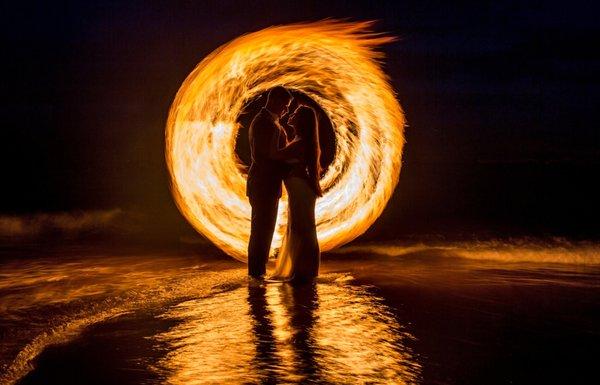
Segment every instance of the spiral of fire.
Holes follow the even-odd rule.
[[[331,121],[336,137],[335,158],[321,180],[325,195],[317,200],[315,212],[320,250],[327,251],[350,241],[365,232],[381,213],[394,190],[399,177],[403,144],[404,115],[385,74],[380,67],[381,53],[376,50],[382,44],[392,41],[391,37],[370,32],[371,22],[354,23],[328,20],[319,22],[275,26],[242,36],[218,48],[200,62],[184,81],[171,107],[166,127],[166,160],[171,178],[171,189],[179,209],[192,226],[228,254],[242,261],[246,261],[246,248],[249,237],[251,208],[245,194],[246,178],[243,165],[235,151],[239,115],[247,103],[274,86],[280,85],[303,93],[318,103]],[[271,253],[280,246],[287,219],[287,203],[285,193],[280,204]]]

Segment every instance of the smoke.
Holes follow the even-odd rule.
[[[46,213],[29,214],[20,216],[14,215],[8,215],[0,216],[0,237],[12,239],[29,239],[51,234],[69,237],[74,237],[86,234],[103,232],[120,231],[125,230],[127,226],[123,210],[119,208],[105,210],[80,211],[70,212]]]

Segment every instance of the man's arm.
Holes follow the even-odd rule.
[[[250,130],[251,134],[250,140],[250,144],[253,156],[259,158],[269,158],[269,148],[276,129],[272,121],[261,113],[254,118],[251,124]]]

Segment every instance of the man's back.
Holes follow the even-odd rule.
[[[254,197],[260,198],[261,194],[281,196],[281,188],[284,166],[278,161],[274,160],[269,157],[269,150],[273,139],[279,137],[279,129],[275,123],[269,111],[264,108],[254,117],[249,129],[249,139],[251,154],[251,163],[248,175],[246,195],[251,198]]]
[[[269,147],[272,136],[277,134],[277,128],[269,112],[263,107],[254,118],[251,123],[248,134],[251,153],[252,164],[257,163],[262,163],[269,160]]]

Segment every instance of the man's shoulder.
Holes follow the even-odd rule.
[[[259,118],[262,119],[270,119],[270,115],[268,111],[263,107],[264,108],[261,108],[255,116],[255,119]]]
[[[264,108],[262,108],[255,116],[252,121],[252,125],[261,124],[269,124],[269,125],[273,124],[273,122],[269,112]]]

